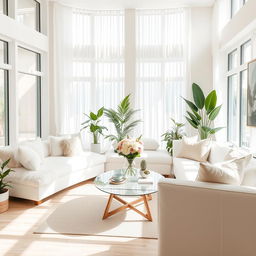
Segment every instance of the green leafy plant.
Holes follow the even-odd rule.
[[[104,135],[103,132],[103,130],[108,130],[105,126],[101,126],[100,124],[101,120],[102,115],[103,117],[104,110],[104,106],[97,111],[97,113],[90,112],[90,115],[84,114],[88,119],[80,125],[82,125],[83,126],[81,130],[83,130],[89,128],[91,133],[93,134],[93,142],[94,144],[98,144],[100,135]]]
[[[9,183],[10,182],[5,182],[5,178],[11,173],[9,172],[13,172],[12,168],[11,170],[10,168],[5,170],[5,168],[8,164],[10,160],[9,158],[7,161],[6,159],[6,161],[2,163],[0,173],[0,194],[6,192],[8,189],[8,187],[11,187]]]
[[[117,107],[117,110],[111,109],[105,109],[104,111],[105,115],[114,126],[116,131],[115,135],[111,134],[106,136],[109,140],[118,142],[127,137],[133,130],[138,124],[141,120],[134,120],[134,114],[139,110],[135,110],[130,107],[130,94],[123,99]]]
[[[192,127],[198,130],[199,136],[202,140],[207,138],[211,136],[223,128],[224,127],[220,127],[214,128],[213,126],[213,122],[218,115],[221,109],[222,105],[216,107],[217,101],[217,95],[215,90],[210,92],[206,98],[203,92],[199,85],[192,83],[192,91],[193,95],[194,103],[186,99],[184,99],[191,111],[187,111],[186,119]]]
[[[166,149],[172,156],[173,152],[173,142],[174,140],[178,140],[183,139],[181,138],[185,135],[185,131],[184,133],[183,128],[185,124],[176,122],[172,117],[171,120],[173,124],[172,128],[162,135],[163,139],[166,143]]]

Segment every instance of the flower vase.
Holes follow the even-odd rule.
[[[129,179],[129,178],[132,179],[136,178],[137,174],[137,171],[135,167],[134,169],[134,159],[127,159],[128,163],[128,167],[127,167],[125,172],[125,176]]]

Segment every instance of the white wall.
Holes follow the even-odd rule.
[[[191,8],[191,51],[190,49],[191,55],[190,59],[191,73],[191,83],[195,82],[202,87],[205,93],[207,93],[211,90],[213,86],[212,79],[212,63],[211,40],[212,16],[212,8],[208,7],[199,7],[195,8]],[[189,90],[191,90],[191,86],[190,84]]]

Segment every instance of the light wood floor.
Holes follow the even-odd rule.
[[[30,201],[19,199],[10,199],[10,209],[6,212],[0,215],[0,256],[56,256],[54,255],[69,256],[121,256],[125,255],[134,256],[157,256],[157,240],[113,237],[61,235],[47,234],[32,234],[35,229],[50,211],[58,205],[75,198],[80,197],[79,190],[80,186],[85,186],[92,181],[84,182],[82,185],[67,189],[55,195],[45,202],[38,206],[36,206]]]

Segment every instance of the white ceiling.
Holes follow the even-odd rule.
[[[145,8],[149,9],[154,8],[171,8],[175,7],[198,6],[212,6],[215,0],[51,0],[53,1],[62,3],[67,5],[79,7],[82,7],[90,9],[106,9],[139,8]]]

